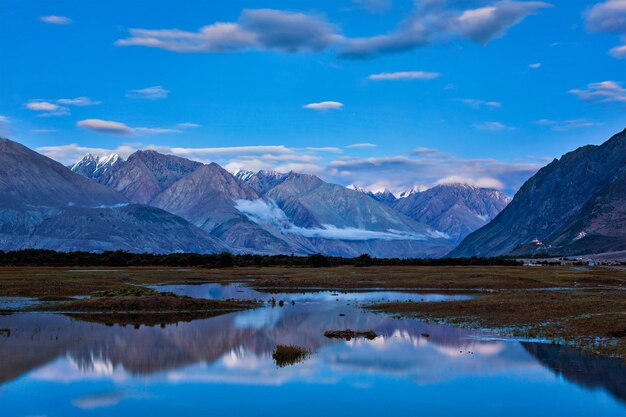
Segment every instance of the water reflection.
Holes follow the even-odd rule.
[[[479,332],[367,313],[356,306],[367,297],[405,297],[398,294],[317,294],[282,294],[274,297],[297,302],[283,307],[271,307],[160,326],[132,326],[108,325],[58,315],[23,313],[0,317],[0,328],[11,328],[10,336],[0,336],[0,403],[9,415],[77,415],[86,410],[102,409],[113,415],[281,415],[294,414],[309,415],[357,413],[364,415],[424,413],[428,415],[526,415],[539,409],[554,415],[626,415],[626,407],[615,398],[625,400],[626,369],[620,365],[549,345],[525,344],[490,339]],[[302,363],[278,369],[271,355],[277,345],[298,345],[313,352]],[[348,342],[324,338],[324,329],[373,329],[381,336],[371,341],[359,339]],[[227,285],[217,297],[233,298],[241,288]],[[216,291],[215,287],[192,286],[184,291]],[[246,293],[253,298],[261,297],[256,293]],[[411,294],[419,299],[427,296]]]

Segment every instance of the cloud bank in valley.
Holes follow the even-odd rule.
[[[300,227],[293,224],[286,215],[273,201],[260,199],[254,200],[239,199],[235,201],[235,207],[252,221],[258,224],[272,226],[277,228],[283,233],[298,235],[308,238],[317,238],[331,240],[358,241],[377,240],[425,240],[427,236],[415,233],[409,233],[390,229],[386,231],[375,231],[351,227],[338,227],[334,225],[325,224],[321,227],[309,228]],[[432,237],[445,238],[445,234],[433,231],[428,237]]]

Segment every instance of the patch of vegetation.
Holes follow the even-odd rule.
[[[102,324],[109,326],[119,325],[123,327],[130,326],[137,329],[142,326],[146,326],[150,327],[159,326],[163,328],[169,325],[185,322],[210,318],[229,313],[228,309],[219,311],[178,312],[150,313],[123,313],[119,314],[103,313],[66,313],[66,315],[80,321]]]
[[[247,309],[257,307],[258,303],[253,301],[235,300],[213,300],[194,298],[186,296],[178,296],[172,293],[160,293],[146,288],[135,291],[124,290],[107,292],[107,294],[101,293],[93,297],[50,305],[43,305],[35,306],[33,310],[46,311],[88,313],[96,312],[109,314],[146,313],[174,313],[197,312],[207,312],[219,310],[232,311]],[[128,291],[133,295],[127,295]]]
[[[536,339],[543,339],[579,347],[592,352],[622,357],[626,360],[626,294],[621,290],[605,290],[527,291],[505,291],[460,301],[430,302],[406,302],[377,304],[366,307],[372,310],[403,316],[407,316],[438,320],[461,326],[491,328],[512,336]]]
[[[160,292],[151,288],[142,287],[136,286],[138,287],[132,287],[101,291],[93,295],[93,297],[146,297],[150,296],[173,297],[177,297],[176,293],[170,292]]]
[[[355,331],[348,329],[344,330],[330,330],[324,332],[324,336],[328,338],[339,339],[343,339],[349,341],[354,338],[364,338],[370,340],[372,340],[379,336],[372,330],[362,331]]]
[[[278,367],[282,367],[291,366],[304,361],[311,355],[311,350],[307,348],[302,347],[293,345],[277,345],[273,352],[272,357]]]

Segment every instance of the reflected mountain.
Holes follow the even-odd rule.
[[[574,349],[558,345],[530,343],[522,342],[522,346],[545,366],[551,369],[554,373],[589,389],[605,389],[621,401],[626,403],[626,364],[617,358],[601,357],[582,353]]]
[[[584,388],[602,388],[623,401],[626,369],[609,360],[582,355],[574,351],[559,350],[551,345],[500,341],[476,331],[370,313],[359,308],[356,299],[365,295],[303,294],[294,305],[286,303],[284,307],[268,307],[188,321],[197,317],[153,318],[153,322],[146,322],[144,317],[127,317],[124,322],[105,316],[84,315],[73,317],[53,314],[21,313],[0,317],[0,328],[10,329],[10,333],[0,337],[0,384],[10,385],[13,380],[25,376],[35,381],[63,382],[89,380],[125,380],[143,377],[145,381],[212,382],[223,384],[276,385],[291,383],[337,383],[374,375],[420,385],[440,384],[465,378],[488,377],[497,378],[503,375],[543,372],[541,368],[547,367]],[[302,363],[278,370],[272,356],[278,345],[298,346],[315,353]],[[372,340],[337,341],[324,337],[325,329],[373,329],[380,336]]]

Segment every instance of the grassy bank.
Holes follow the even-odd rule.
[[[328,268],[284,267],[188,268],[103,268],[104,272],[84,269],[77,271],[69,268],[31,267],[0,268],[0,296],[22,296],[53,300],[76,295],[93,296],[107,291],[119,294],[150,284],[179,284],[243,282],[262,291],[295,291],[321,289],[343,290],[394,289],[429,292],[474,294],[479,296],[469,300],[438,303],[401,303],[372,306],[375,311],[433,319],[441,319],[457,325],[493,328],[512,335],[569,342],[600,353],[626,357],[626,270],[618,268],[575,268],[559,266],[542,267],[492,266],[375,266],[363,267],[341,266]],[[106,301],[89,299],[84,301],[73,301],[75,308],[82,311],[123,310],[132,300],[111,299]],[[135,311],[150,309],[193,311],[183,300],[147,299],[139,301],[146,307]],[[155,307],[152,303],[167,303]]]
[[[475,266],[383,266],[361,267],[343,266],[329,268],[252,267],[215,269],[199,268],[184,269],[143,267],[125,268],[104,268],[100,270],[41,267],[0,267],[0,296],[18,296],[42,298],[87,295],[109,290],[131,289],[139,285],[162,284],[189,284],[209,282],[245,282],[252,287],[270,290],[303,289],[324,289],[343,290],[387,288],[433,291],[483,292],[501,290],[540,289],[560,287],[575,289],[626,288],[626,271],[619,269],[598,268],[588,269],[578,269],[567,267],[539,267]]]
[[[594,290],[584,289],[578,290],[543,291],[525,290],[504,291],[480,296],[469,300],[457,301],[418,303],[406,302],[377,304],[366,307],[372,310],[401,316],[444,321],[451,324],[467,327],[491,328],[507,335],[526,338],[541,339],[570,344],[592,352],[626,358],[626,292],[619,289]]]

